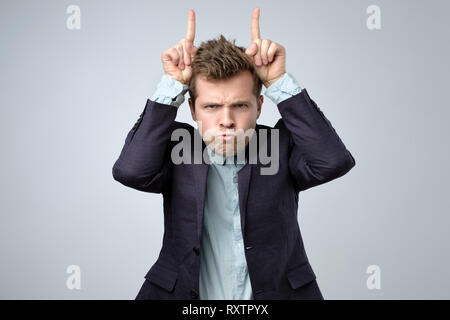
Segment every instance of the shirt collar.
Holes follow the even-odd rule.
[[[237,154],[229,156],[227,156],[227,157],[220,154],[216,153],[208,146],[206,146],[207,151],[209,158],[210,159],[212,163],[221,165],[227,164],[232,164],[236,165],[238,161],[237,156],[238,158]]]

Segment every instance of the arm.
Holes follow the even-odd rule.
[[[172,128],[177,112],[177,107],[158,103],[148,99],[145,107],[134,127],[128,133],[123,147],[119,157],[113,165],[112,172],[114,179],[126,186],[142,191],[147,192],[160,193],[164,191],[170,172],[170,152],[169,148]]]
[[[309,96],[307,90],[300,87],[291,74],[286,73],[264,92],[277,105],[282,117],[274,127],[281,130],[280,135],[284,133],[288,134],[290,143],[289,168],[298,191],[303,191],[307,189],[330,181],[342,176],[355,166],[355,160],[352,155],[346,148],[330,122],[316,104]]]
[[[355,161],[353,157],[344,145],[329,121],[308,94],[306,89],[302,89],[291,75],[286,73],[286,49],[280,44],[267,39],[261,39],[260,34],[259,22],[260,8],[254,8],[252,15],[251,30],[252,44],[246,49],[246,54],[253,58],[257,74],[267,89],[265,93],[276,103],[282,117],[277,123],[275,127],[280,129],[280,135],[289,135],[289,169],[294,180],[298,191],[302,191],[317,185],[325,183],[343,175],[355,165]]]
[[[177,44],[164,51],[161,56],[164,73],[151,99],[147,99],[146,105],[138,120],[128,134],[121,152],[112,169],[114,179],[129,187],[146,192],[163,193],[169,185],[169,179],[171,171],[171,135],[175,125],[175,120],[178,108],[184,101],[184,95],[187,90],[192,71],[190,63],[197,49],[193,44],[195,29],[195,15],[193,10],[189,10],[187,31],[186,38],[181,39]]]
[[[173,105],[171,106],[179,107],[185,100],[184,94],[189,90],[189,86],[178,81],[172,78],[166,74],[164,74],[161,79],[157,86],[156,90],[150,99],[151,100],[162,104]]]

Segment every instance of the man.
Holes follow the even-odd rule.
[[[324,299],[304,248],[297,218],[299,192],[343,176],[355,165],[355,161],[328,120],[308,94],[285,69],[286,51],[280,44],[259,37],[259,8],[254,8],[251,27],[252,44],[246,49],[229,42],[223,37],[205,42],[198,48],[194,47],[195,13],[189,9],[187,35],[179,43],[163,52],[162,63],[165,72],[153,96],[149,99],[139,119],[127,136],[121,153],[113,167],[114,179],[129,187],[142,191],[162,194],[164,203],[164,230],[163,245],[157,260],[150,269],[136,299]],[[172,139],[175,132],[183,129],[189,133],[188,146],[195,145],[195,138],[201,136],[201,162],[174,162],[176,139]],[[256,123],[263,103],[262,84],[266,89],[265,94],[276,104],[282,116],[273,128]],[[184,101],[184,95],[188,90],[191,116],[199,126],[198,130],[186,123],[175,121],[178,108]],[[278,154],[277,170],[270,174],[263,174],[262,169],[267,169],[260,152],[263,148],[273,154]],[[183,148],[183,159],[194,157],[195,150]],[[250,145],[257,140],[257,152],[250,152]]]

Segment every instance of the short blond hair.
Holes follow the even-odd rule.
[[[199,75],[206,77],[207,80],[225,80],[235,75],[248,70],[252,74],[254,82],[253,91],[256,98],[260,96],[262,88],[262,82],[256,72],[252,58],[245,53],[246,48],[235,45],[235,40],[229,41],[221,34],[218,38],[202,42],[198,48],[197,52],[191,64],[192,70],[192,74],[189,85],[189,94],[194,107],[197,96],[196,87],[196,79]]]

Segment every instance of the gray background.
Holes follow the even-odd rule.
[[[250,43],[250,17],[255,5],[261,8],[261,37],[280,43],[287,49],[287,69],[318,104],[356,159],[356,166],[344,177],[300,193],[299,222],[308,255],[325,299],[450,299],[449,218],[449,126],[449,53],[448,1],[226,1],[65,1],[1,1],[0,5],[0,121],[1,139],[0,296],[5,299],[134,299],[149,268],[158,256],[163,234],[162,196],[128,189],[112,179],[111,169],[123,145],[126,135],[137,119],[162,76],[161,53],[185,36],[188,8],[194,9],[197,17],[196,44],[222,34],[246,48]],[[81,30],[66,29],[66,7],[75,3],[81,7]],[[366,28],[366,9],[371,3],[381,7],[381,31]],[[266,96],[259,123],[274,125],[280,116],[276,106]],[[68,290],[66,267],[73,264],[81,266],[81,290]],[[381,267],[381,290],[368,290],[366,268],[373,264]],[[177,120],[193,124],[186,101],[177,115]]]

